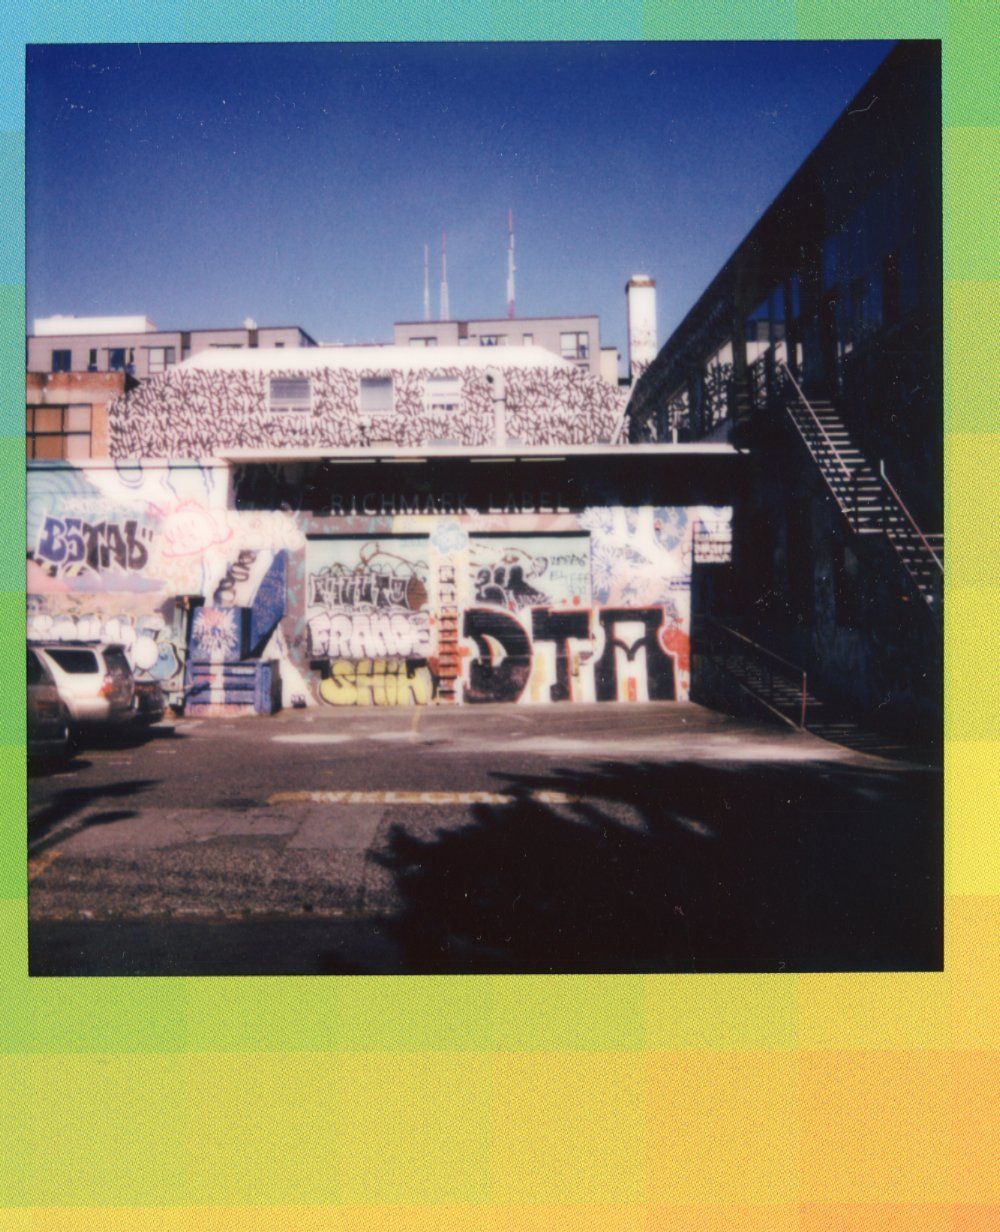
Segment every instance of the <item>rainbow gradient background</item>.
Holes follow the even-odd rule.
[[[272,1232],[477,1232],[481,1229],[706,1232],[989,1232],[1000,1227],[1000,863],[998,859],[997,550],[997,324],[1000,314],[996,205],[1000,149],[996,4],[971,0],[801,0],[518,5],[505,0],[394,3],[168,0],[129,9],[100,0],[25,0],[5,13],[0,76],[0,355],[4,513],[0,639],[4,676],[0,940],[3,1091],[0,1229],[70,1232]],[[947,611],[946,971],[937,974],[543,977],[28,979],[23,684],[24,44],[36,42],[401,39],[935,38],[943,40],[946,323]]]

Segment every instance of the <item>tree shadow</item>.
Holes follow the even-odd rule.
[[[168,722],[161,725],[157,724],[132,723],[117,725],[96,726],[81,729],[78,735],[78,747],[119,749],[137,748],[156,741],[184,740],[189,737]]]
[[[605,763],[591,770],[503,776],[512,803],[473,807],[469,821],[426,840],[395,824],[374,861],[392,873],[398,908],[384,920],[410,972],[679,972],[942,969],[942,778],[933,772],[808,763]],[[577,802],[553,805],[533,793],[564,792]]]
[[[92,813],[86,811],[100,802],[110,803],[124,800],[148,790],[159,781],[132,779],[116,783],[85,787],[70,787],[55,793],[45,806],[28,819],[28,851],[31,856],[36,856],[54,844],[93,825],[104,824],[138,815],[137,810],[131,809],[108,810]]]

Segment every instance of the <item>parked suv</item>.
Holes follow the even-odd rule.
[[[67,756],[71,750],[69,715],[62,701],[52,675],[40,657],[32,648],[28,646],[26,679],[27,687],[27,750],[29,758],[36,759],[53,758]]]
[[[135,681],[122,645],[89,644],[80,642],[43,642],[31,645],[53,677],[61,700],[74,726],[130,723],[136,716]]]

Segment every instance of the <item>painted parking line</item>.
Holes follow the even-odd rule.
[[[336,791],[291,791],[274,793],[268,799],[268,804],[291,803],[319,803],[341,805],[361,804],[378,805],[409,804],[456,805],[477,804],[508,804],[520,799],[529,799],[535,802],[550,804],[580,803],[581,797],[553,791],[534,791],[518,797],[514,794],[482,791],[404,791],[394,790],[372,791]]]
[[[305,733],[301,734],[276,735],[271,737],[272,742],[287,744],[304,744],[308,745],[335,744],[349,741],[353,738],[347,734],[333,733]]]

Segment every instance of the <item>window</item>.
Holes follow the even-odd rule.
[[[100,666],[94,652],[90,650],[53,648],[47,647],[46,652],[55,663],[65,672],[72,675],[99,674]]]
[[[456,377],[432,377],[427,380],[425,387],[425,400],[427,409],[433,411],[456,412],[460,410],[461,404],[461,379]]]
[[[429,336],[425,337],[412,337],[409,341],[409,345],[416,347],[425,347],[436,346],[438,341],[436,336]]]
[[[570,331],[560,333],[560,351],[563,358],[572,359],[586,359],[589,355],[589,335],[586,331],[578,332]]]
[[[311,410],[311,381],[307,378],[271,377],[269,389],[269,405],[272,412],[308,414]]]
[[[276,341],[274,344],[275,348],[283,348],[285,345],[284,341]]]
[[[108,349],[108,370],[112,372],[124,371],[130,374],[134,374],[134,348],[115,347]]]
[[[391,377],[362,378],[360,384],[360,391],[359,408],[362,414],[380,414],[391,413],[393,409],[393,381]]]
[[[45,669],[42,665],[37,655],[29,648],[27,651],[27,675],[26,684],[30,685],[50,683]]]
[[[168,367],[173,365],[176,361],[176,352],[173,346],[165,347],[149,347],[148,370],[151,375],[163,372]]]
[[[90,372],[98,372],[98,353],[97,348],[90,348],[89,353],[87,371]]]
[[[495,334],[482,334],[479,339],[480,346],[503,346],[507,344],[507,336]]]
[[[524,345],[532,345],[534,342],[534,337],[533,333],[523,333],[522,337],[522,341]]]
[[[91,429],[92,409],[90,404],[75,404],[66,406],[27,406],[26,437],[26,455],[29,459],[50,460],[85,458],[91,456]]]
[[[72,359],[72,354],[70,350],[66,349],[52,350],[52,355],[51,372],[67,372],[71,371]]]

